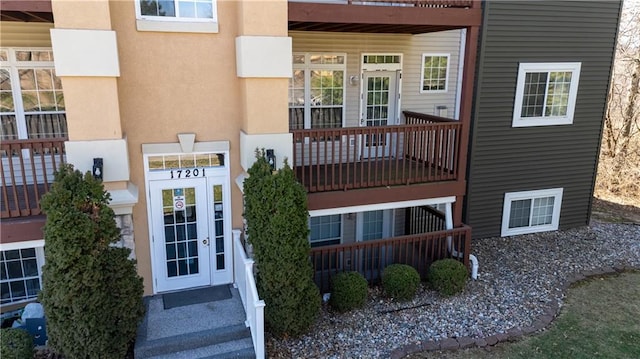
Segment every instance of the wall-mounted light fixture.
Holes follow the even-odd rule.
[[[266,158],[270,166],[272,171],[274,171],[276,168],[276,157],[273,149],[267,149],[266,152]]]
[[[352,86],[356,86],[359,82],[359,76],[355,75],[351,75],[349,78],[349,84]]]
[[[92,174],[95,180],[103,180],[103,159],[101,158],[93,158],[93,165]]]

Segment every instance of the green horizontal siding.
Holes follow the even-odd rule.
[[[564,191],[560,222],[560,228],[569,228],[587,224],[608,85],[613,57],[620,6],[620,1],[489,1],[485,2],[484,17],[479,57],[479,68],[470,151],[465,221],[472,226],[474,238],[500,236],[504,193],[562,187]],[[511,128],[518,68],[520,62],[582,62],[573,125]]]

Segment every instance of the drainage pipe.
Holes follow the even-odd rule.
[[[476,280],[478,276],[479,263],[477,258],[474,254],[469,254],[469,259],[471,263],[471,275],[472,279]],[[446,204],[445,215],[445,219],[446,229],[449,230],[453,229],[452,212],[452,207],[450,202]],[[464,253],[456,251],[453,247],[452,242],[452,237],[448,235],[447,240],[447,247],[450,254],[454,257],[461,259]]]

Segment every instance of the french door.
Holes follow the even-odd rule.
[[[386,126],[396,124],[398,96],[398,83],[399,71],[365,71],[363,78],[364,81],[361,126],[368,127]],[[385,157],[390,156],[390,149],[391,135],[380,131],[374,131],[363,136],[362,141],[364,141],[361,147],[361,158],[367,158]]]

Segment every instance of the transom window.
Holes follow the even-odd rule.
[[[291,130],[307,128],[333,128],[342,127],[343,123],[345,87],[344,75],[346,68],[346,54],[293,54],[293,76],[289,82],[289,122]]]
[[[176,169],[200,167],[215,167],[224,166],[224,154],[220,153],[188,153],[190,154],[168,155],[157,155],[148,157],[148,165],[150,171]]]
[[[503,213],[502,236],[530,233],[554,230],[558,230],[560,212],[563,190],[562,188],[545,190],[518,192],[506,193]]]
[[[138,14],[143,18],[169,19],[173,18],[177,19],[200,20],[214,20],[217,18],[215,0],[138,0]]]
[[[0,51],[0,140],[7,140],[66,137],[68,133],[66,119],[64,98],[60,79],[55,75],[52,49],[25,49],[3,48]]]
[[[421,85],[420,91],[423,93],[428,92],[446,92],[448,88],[449,58],[450,54],[422,54]]]
[[[1,304],[14,303],[36,298],[41,288],[41,269],[44,259],[42,247],[30,248],[6,250],[0,251],[0,286]]]
[[[519,69],[513,120],[513,127],[537,126],[571,124],[573,120],[581,63],[521,63]]]
[[[310,217],[310,241],[311,247],[316,247],[329,245],[340,244],[341,238],[341,214],[333,215],[314,217]]]

